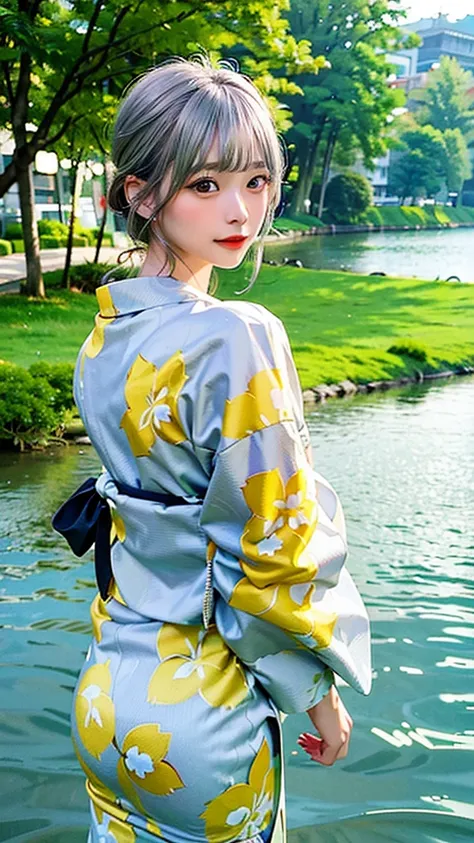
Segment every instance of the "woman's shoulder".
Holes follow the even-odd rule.
[[[215,299],[212,303],[208,312],[211,317],[215,327],[224,326],[226,331],[230,329],[239,330],[239,328],[248,329],[258,327],[269,330],[276,325],[280,325],[281,321],[275,314],[263,305],[255,302],[239,300],[221,300]]]

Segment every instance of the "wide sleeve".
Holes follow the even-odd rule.
[[[331,687],[334,672],[361,693],[370,693],[371,677],[369,624],[365,607],[345,565],[347,554],[344,520],[338,496],[322,476],[312,470],[306,457],[300,386],[284,329],[275,317],[263,309],[261,317],[235,326],[229,338],[226,377],[229,397],[221,405],[221,439],[213,461],[213,468],[202,508],[200,524],[206,534],[214,560],[215,618],[221,635],[254,674],[280,709],[287,712],[304,711],[316,703]]]

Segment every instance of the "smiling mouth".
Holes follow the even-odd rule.
[[[238,248],[249,238],[246,236],[240,235],[230,236],[230,237],[214,241],[221,245],[226,246],[230,248]]]

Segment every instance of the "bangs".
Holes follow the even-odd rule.
[[[209,90],[199,91],[186,105],[174,133],[175,158],[173,169],[173,188],[178,191],[189,176],[210,168],[218,172],[239,172],[263,166],[269,171],[273,187],[273,192],[279,196],[281,180],[284,168],[284,157],[269,113],[256,98],[239,89],[229,86],[216,86]],[[217,146],[217,161],[215,150]]]

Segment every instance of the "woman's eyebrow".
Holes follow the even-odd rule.
[[[207,171],[213,171],[217,172],[222,171],[219,162],[206,162],[203,166],[199,172],[206,170]],[[240,172],[244,172],[249,169],[256,169],[266,167],[265,161],[259,160],[259,161],[255,161],[249,164],[249,166],[239,171]]]

